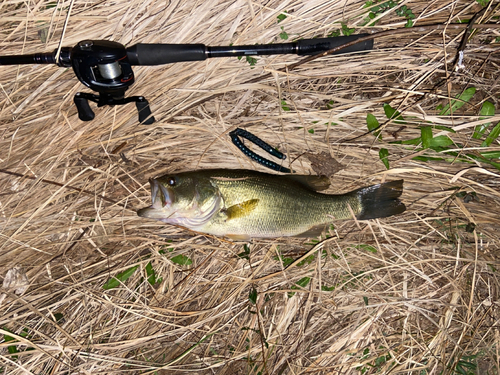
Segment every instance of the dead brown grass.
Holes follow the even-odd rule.
[[[419,125],[430,123],[452,127],[456,133],[434,131],[450,137],[461,148],[476,153],[481,142],[471,137],[475,125],[486,122],[476,117],[483,100],[490,100],[499,110],[498,61],[498,29],[481,29],[466,46],[465,69],[452,74],[447,84],[441,84],[453,60],[462,32],[453,29],[378,38],[371,54],[320,58],[286,74],[277,71],[299,58],[295,56],[262,56],[253,70],[245,61],[231,58],[135,69],[136,83],[127,95],[146,95],[157,120],[153,126],[138,125],[135,106],[97,108],[95,121],[80,122],[71,98],[83,88],[71,71],[51,66],[0,66],[0,167],[35,179],[0,174],[0,280],[7,277],[7,271],[22,266],[30,284],[21,296],[5,283],[0,308],[0,367],[5,374],[168,374],[172,373],[267,374],[453,374],[458,364],[475,356],[474,374],[499,374],[500,212],[499,171],[477,162],[470,164],[451,160],[428,162],[413,160],[419,147],[395,145],[389,142],[419,137]],[[404,178],[407,211],[403,216],[361,223],[337,222],[330,238],[314,246],[297,239],[256,240],[251,243],[249,260],[239,256],[244,246],[138,218],[134,211],[149,203],[148,177],[171,171],[216,167],[262,169],[238,152],[226,134],[239,125],[285,151],[295,171],[312,173],[306,153],[329,153],[346,167],[332,179],[333,191],[344,191],[386,179]],[[70,46],[83,39],[108,39],[128,45],[139,43],[203,43],[210,45],[278,43],[282,25],[291,38],[325,36],[344,22],[359,32],[402,28],[406,21],[388,9],[375,27],[361,27],[367,10],[361,0],[325,1],[134,1],[42,2],[5,1],[1,5],[0,54],[47,52],[58,47],[70,5],[71,12],[61,45]],[[472,17],[481,7],[473,0],[404,1],[417,17],[416,24],[455,23]],[[381,141],[366,133],[367,112],[384,121],[383,103],[389,103],[411,120],[404,126],[390,122],[383,128]],[[470,86],[478,88],[474,99],[453,116],[439,116],[435,107]],[[111,277],[136,265],[138,270],[118,288],[103,290],[104,283]],[[498,3],[492,1],[482,23],[498,23]],[[454,195],[454,188],[477,193],[478,200],[468,203]],[[391,169],[387,171],[377,155],[381,146],[389,149]],[[163,281],[151,286],[146,280],[148,262]],[[218,92],[223,95],[186,111],[192,104]],[[273,78],[250,84],[242,83],[271,71]],[[193,261],[184,267],[171,260],[181,254]],[[276,16],[286,10],[290,16],[278,25]],[[294,284],[307,277],[311,280],[304,288]],[[122,144],[125,159],[112,152]],[[474,232],[464,230],[468,222],[477,224]],[[285,268],[282,258],[299,260]],[[496,140],[488,150],[499,151],[500,145]],[[283,111],[280,100],[285,100],[291,110]],[[439,157],[437,152],[426,150],[424,155]],[[1,342],[8,334],[18,341]],[[248,297],[255,290],[256,305]],[[77,192],[68,185],[94,193]],[[487,121],[498,123],[500,114]]]

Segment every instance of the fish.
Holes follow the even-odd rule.
[[[149,179],[152,204],[137,211],[138,216],[188,228],[194,231],[232,239],[245,241],[256,238],[299,237],[311,237],[319,235],[332,221],[352,219],[363,220],[387,217],[403,213],[406,209],[405,204],[398,199],[403,191],[403,179],[365,187],[340,195],[325,194],[321,192],[330,186],[330,180],[324,176],[290,174],[286,175],[276,175],[251,170],[235,169],[208,169],[166,175]]]

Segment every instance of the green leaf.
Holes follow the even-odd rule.
[[[355,32],[355,28],[349,28],[346,24],[342,23],[341,25],[342,25],[341,29],[342,33],[344,36],[348,36],[354,33]]]
[[[145,268],[148,279],[149,284],[153,286],[158,283],[161,283],[163,279],[161,278],[157,278],[157,275],[155,271],[152,266],[151,262],[149,262],[146,266]]]
[[[7,347],[9,354],[14,354],[19,353],[17,346],[13,345]],[[4,337],[4,342],[17,341],[17,339],[11,336],[7,335],[4,334],[3,339]],[[14,359],[18,359],[18,357],[16,356],[11,357]],[[9,332],[11,332],[4,327],[3,328],[3,329]]]
[[[449,127],[440,125],[432,125],[433,129],[443,130],[448,132],[455,133],[456,133],[456,131]]]
[[[310,281],[310,277],[305,277],[294,283],[296,284],[292,286],[291,289],[298,289],[306,287],[309,283]],[[296,294],[293,292],[289,292],[288,295],[289,298],[292,298],[291,297]]]
[[[406,122],[402,116],[400,112],[393,108],[388,104],[384,103],[383,107],[387,118],[390,119],[396,119],[395,123],[402,124],[406,124]]]
[[[329,37],[339,37],[341,33],[340,34],[340,30],[335,30],[331,32],[326,36]]]
[[[20,333],[19,335],[22,337],[27,338],[29,337],[29,333],[28,328],[25,327]]]
[[[481,154],[484,158],[489,159],[500,159],[500,151],[488,151],[486,152],[481,152]]]
[[[281,257],[281,260],[283,264],[283,268],[284,266],[285,268],[291,264],[292,262],[293,264],[294,259],[289,257]]]
[[[369,113],[368,113],[366,118],[367,126],[368,130],[371,132],[378,128],[379,127],[379,123],[377,119],[373,114]],[[380,132],[381,131],[375,131],[373,134],[376,136],[378,136]]]
[[[255,305],[256,303],[258,294],[256,289],[254,287],[250,290],[249,295],[249,300],[251,303]]]
[[[55,313],[53,314],[56,322],[58,322],[63,318],[63,314],[61,313]]]
[[[287,18],[287,14],[286,13],[282,13],[277,16],[278,21],[277,22],[279,23],[286,19]]]
[[[424,126],[422,127],[421,128],[421,134],[422,146],[425,150],[426,149],[430,147],[432,138],[433,138],[432,127],[428,126]]]
[[[307,131],[311,134],[314,134],[315,130],[314,132],[314,129],[310,129]]]
[[[489,101],[485,101],[482,106],[480,112],[480,120],[486,119],[487,117],[492,116],[495,114],[495,106],[491,103]],[[475,139],[481,139],[486,130],[491,124],[492,123],[487,123],[476,126],[474,130],[473,137]]]
[[[18,350],[17,347],[12,345],[7,347],[9,354],[15,354],[20,352]],[[18,356],[12,356],[12,358],[17,360],[18,358]]]
[[[335,290],[335,286],[331,286],[331,287],[324,285],[322,287],[321,285],[321,290],[324,291],[331,291]]]
[[[301,287],[305,287],[309,284],[310,280],[310,277],[305,277],[301,279],[295,284]]]
[[[491,131],[484,141],[481,145],[481,147],[488,147],[497,139],[500,134],[500,121]]]
[[[412,145],[417,145],[421,143],[421,137],[416,138],[402,141],[393,141],[389,143],[391,144],[395,144]]]
[[[367,251],[373,253],[377,253],[377,249],[375,247],[365,244],[361,244],[356,246],[354,246],[358,249]]]
[[[119,283],[124,283],[127,279],[131,277],[136,270],[137,270],[139,266],[138,265],[132,267],[128,269],[123,272],[119,273],[114,277],[112,277],[103,285],[103,289],[107,290],[112,289],[117,287],[121,284]]]
[[[290,111],[290,107],[289,107],[284,99],[282,99],[281,102],[281,106],[284,111]]]
[[[423,161],[445,161],[445,159],[443,158],[432,157],[422,156],[417,156],[413,158],[412,159],[412,160]]]
[[[311,264],[316,258],[315,254],[314,254],[307,257],[303,260],[297,264],[297,267],[301,267],[306,264]],[[314,246],[315,245],[314,240],[311,241],[314,243],[307,244],[305,245],[310,245]],[[319,241],[315,241],[316,243]]]
[[[364,295],[363,300],[366,306],[368,306],[368,297],[365,297]]]
[[[246,244],[244,244],[244,252],[237,254],[238,257],[249,260],[250,250],[249,246]]]
[[[281,28],[282,32],[279,35],[282,40],[287,40],[289,38],[288,35],[284,29],[284,28],[282,25]]]
[[[188,257],[182,254],[178,254],[180,255],[175,256],[172,258],[171,259],[172,262],[181,265],[190,265],[192,264],[192,260]]]
[[[257,63],[257,59],[253,57],[250,56],[246,56],[246,60],[250,65],[251,66],[253,67]]]
[[[452,140],[448,137],[443,135],[439,135],[441,136],[434,137],[430,140],[430,144],[429,148],[434,149],[438,149],[443,148],[449,146],[453,144],[453,140]]]
[[[493,116],[495,113],[495,105],[488,101],[485,101],[482,106],[480,112],[479,116]]]
[[[384,164],[386,168],[386,169],[390,169],[389,162],[388,158],[389,154],[388,150],[384,148],[381,148],[379,151],[379,157],[380,159]]]
[[[452,99],[443,109],[439,114],[439,115],[443,116],[447,116],[459,109],[466,103],[468,103],[470,100],[474,95],[476,91],[476,87],[470,87],[462,92],[462,93],[456,96],[456,99]],[[451,102],[451,106],[450,108],[450,104]]]

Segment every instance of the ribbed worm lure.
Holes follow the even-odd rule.
[[[239,137],[242,137],[250,141],[271,155],[278,158],[283,160],[287,158],[285,155],[268,144],[253,134],[241,128],[237,128],[229,133],[232,140],[233,144],[239,148],[242,152],[250,158],[262,165],[266,167],[279,172],[288,173],[292,173],[291,170],[265,158],[257,154],[244,145],[244,144]]]

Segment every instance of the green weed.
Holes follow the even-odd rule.
[[[330,37],[337,37],[341,35],[348,36],[353,34],[354,33],[356,29],[354,28],[349,28],[346,23],[341,23],[341,28],[333,31],[328,34],[327,36]]]
[[[443,130],[452,133],[456,132],[450,127],[430,123],[420,127],[420,137],[399,141],[389,142],[393,144],[421,146],[417,151],[429,149],[438,152],[437,156],[420,155],[412,159],[416,160],[429,162],[433,161],[460,162],[471,164],[476,161],[490,165],[495,168],[500,170],[500,162],[496,161],[500,156],[500,151],[467,152],[465,151],[459,152],[450,150],[464,147],[463,145],[455,143],[451,138],[445,135],[434,136],[434,130]],[[450,101],[444,106],[438,106],[437,110],[440,110],[439,115],[443,116],[447,116],[452,114],[466,104],[470,102],[477,90],[472,87],[465,90]],[[388,104],[384,104],[384,110],[385,114],[388,119],[393,119],[394,123],[404,124],[408,124],[401,113],[397,111]],[[500,137],[500,123],[497,123],[491,130],[482,142],[481,147],[488,147]],[[486,101],[483,104],[479,113],[480,119],[487,119],[495,114],[495,108],[493,104]],[[376,130],[379,126],[379,121],[371,114],[367,114],[367,128],[381,139],[381,135]],[[491,125],[491,123],[488,123],[476,126],[472,137],[475,139],[481,139]],[[390,167],[388,162],[389,152],[385,149],[379,150],[379,157],[387,169]]]
[[[389,154],[388,150],[385,148],[381,148],[379,151],[379,157],[380,159],[383,163],[387,170],[391,169],[390,168],[389,162],[388,158]]]
[[[480,115],[480,120],[486,119],[486,118],[494,115],[495,113],[495,107],[491,102],[487,101],[485,101],[482,105],[479,115]],[[474,130],[473,137],[475,139],[481,139],[486,130],[491,124],[492,123],[487,123],[476,126]]]
[[[369,0],[365,2],[364,8],[370,8],[367,16],[364,20],[362,24],[363,26],[370,23],[369,27],[370,26],[374,26],[378,21],[371,21],[388,10],[396,8],[395,11],[397,15],[406,19],[407,21],[404,27],[413,27],[413,20],[417,17],[413,14],[412,10],[405,5],[398,7],[398,0],[392,0],[381,2],[381,0]]]
[[[129,268],[108,279],[103,286],[103,289],[107,290],[112,289],[119,287],[121,283],[125,283],[129,278],[133,276],[136,271],[140,266],[137,265]],[[154,286],[162,282],[163,278],[159,277],[153,267],[151,261],[146,264],[145,269],[147,280],[150,285]],[[180,254],[169,258],[172,262],[181,266],[188,266],[192,264],[192,260],[188,257],[182,254]],[[164,255],[173,252],[173,248],[162,248],[158,253]],[[150,257],[149,255],[141,259],[147,259]],[[143,283],[144,279],[141,279],[139,283]]]
[[[241,253],[237,254],[237,256],[243,259],[249,260],[250,254],[250,247],[246,244],[245,243],[243,247],[244,251]]]
[[[283,111],[290,111],[290,108],[286,101],[283,98],[281,101],[281,107]]]
[[[246,60],[252,68],[257,64],[257,59],[253,57],[249,56],[246,56],[245,58]],[[238,60],[241,60],[242,58],[242,56],[237,56]]]
[[[304,277],[298,281],[293,285],[292,284],[291,289],[295,289],[297,290],[303,288],[305,288],[309,283],[311,279],[310,277]],[[289,298],[293,297],[295,294],[295,292],[289,292],[288,295]]]
[[[447,116],[453,114],[457,110],[470,101],[474,95],[476,91],[476,87],[470,87],[465,90],[460,94],[456,95],[456,99],[452,99],[443,109],[439,114],[439,115],[443,116]]]
[[[362,366],[357,367],[356,369],[362,373],[360,374],[364,374],[367,372],[372,368],[379,372],[382,370],[382,366],[393,357],[389,354],[378,356],[373,362],[367,363]],[[369,348],[365,348],[363,352],[363,356],[359,359],[363,360],[368,359],[370,355],[370,350]],[[384,347],[380,347],[380,349],[385,349]]]

